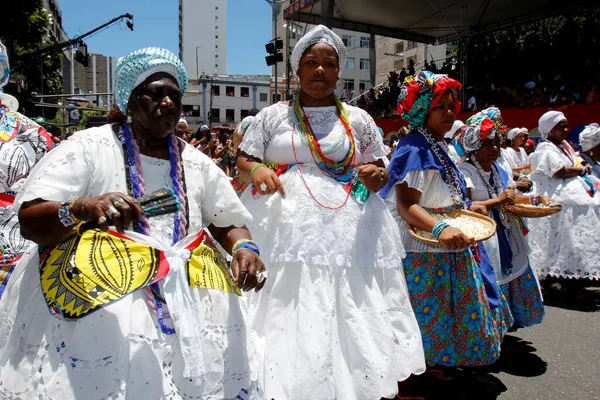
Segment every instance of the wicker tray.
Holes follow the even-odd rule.
[[[518,217],[533,218],[537,218],[549,216],[557,213],[562,210],[562,205],[556,204],[549,206],[537,206],[522,204],[518,204],[514,205],[506,205],[502,207],[511,214]]]
[[[460,228],[467,236],[474,236],[476,242],[487,240],[496,233],[496,224],[494,220],[486,216],[466,210],[453,210],[452,212],[444,214],[432,214],[435,218],[446,220],[450,226],[459,227],[456,225],[463,225]],[[440,243],[438,240],[434,239],[430,232],[421,231],[409,224],[409,234],[414,238],[425,243],[439,245]],[[477,232],[468,232],[468,226],[477,227]]]

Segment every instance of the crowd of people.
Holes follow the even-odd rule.
[[[502,109],[516,108],[555,107],[577,104],[584,104],[589,105],[600,102],[600,91],[596,82],[590,81],[573,84],[565,82],[561,76],[557,74],[551,82],[545,83],[538,78],[519,85],[505,86],[499,86],[492,83],[478,86],[470,86],[465,89],[467,103],[462,105],[462,112],[476,112],[492,106],[496,106]],[[399,87],[403,82],[406,76],[413,76],[404,68],[400,71],[391,71],[388,75],[388,82],[384,85],[373,87],[361,95],[355,105],[365,110],[375,119],[383,118],[400,117],[396,108],[399,92]],[[428,64],[429,68],[424,69],[433,72]]]
[[[41,127],[0,103],[1,152],[3,185],[2,265],[0,279],[0,393],[8,398],[103,398],[294,399],[422,399],[409,386],[418,374],[441,381],[498,361],[507,331],[542,323],[545,314],[540,285],[563,291],[560,278],[600,279],[600,256],[589,243],[600,227],[600,127],[591,124],[580,135],[583,154],[577,154],[567,142],[568,120],[557,110],[543,114],[539,123],[544,142],[532,149],[523,128],[506,129],[500,108],[487,107],[464,122],[457,121],[461,83],[445,75],[424,70],[416,76],[390,75],[399,116],[408,122],[407,134],[387,148],[373,118],[366,110],[343,103],[333,94],[348,55],[342,39],[325,26],[316,26],[298,41],[290,57],[301,86],[294,100],[276,103],[245,119],[234,129],[203,126],[191,133],[180,111],[189,79],[180,58],[165,49],[145,47],[120,59],[115,70],[115,105],[107,125],[80,131],[54,148],[52,138]],[[448,215],[484,219],[494,228],[484,239],[464,226],[451,224]],[[550,207],[559,202],[563,210],[543,218],[523,218],[506,206]],[[4,72],[10,68],[5,54],[0,52]]]

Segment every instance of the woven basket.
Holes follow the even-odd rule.
[[[506,205],[502,206],[506,211],[513,215],[518,217],[533,218],[537,218],[549,216],[557,213],[561,211],[562,207],[560,204],[558,205],[547,207],[532,206],[532,205],[517,204],[515,205]]]
[[[465,218],[471,220],[473,224],[479,224],[481,231],[486,232],[474,237],[476,242],[484,241],[493,236],[496,232],[496,224],[494,220],[486,216],[473,212],[465,210],[454,210],[451,212],[443,215],[443,219],[452,218]],[[409,234],[414,238],[422,242],[435,245],[440,245],[440,242],[432,237],[431,234],[419,230],[415,227],[409,224]],[[469,236],[469,232],[462,232],[468,234]]]

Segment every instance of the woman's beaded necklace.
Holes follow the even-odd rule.
[[[502,193],[500,179],[498,171],[494,165],[491,166],[491,173],[493,177],[494,187],[486,176],[485,172],[478,161],[474,155],[470,155],[470,159],[479,177],[483,181],[489,196],[491,199],[498,197]],[[500,215],[502,223],[506,229],[510,229],[510,217],[504,208],[500,207],[496,207],[496,208]]]
[[[331,210],[338,210],[345,206],[351,194],[354,182],[357,178],[357,170],[354,165],[355,157],[355,141],[347,114],[343,106],[337,97],[335,98],[338,116],[346,132],[346,136],[350,143],[350,148],[346,155],[342,160],[338,162],[330,158],[323,152],[311,126],[308,117],[305,112],[298,99],[294,99],[293,106],[299,129],[302,134],[302,140],[306,139],[311,155],[315,163],[324,175],[328,176],[343,184],[346,190],[346,196],[342,204],[338,206],[331,206],[323,204],[315,197],[304,178],[302,171],[301,164],[298,159],[294,140],[295,134],[295,124],[293,124],[292,135],[292,147],[296,163],[300,176],[312,199],[321,207]]]
[[[456,171],[456,166],[453,167],[454,162],[449,158],[445,152],[430,134],[425,127],[421,126],[421,127],[416,128],[419,133],[423,135],[434,153],[443,166],[445,173],[445,177],[443,176],[445,183],[450,191],[453,203],[458,207],[465,208],[466,204],[464,198],[466,194],[463,189],[465,183],[462,183],[461,178]]]
[[[187,235],[189,224],[189,209],[186,190],[185,175],[180,153],[178,138],[172,133],[168,140],[169,158],[171,168],[170,173],[173,189],[182,206],[180,211],[175,216],[172,245],[176,243]],[[139,148],[130,131],[129,125],[126,121],[120,128],[117,135],[122,145],[128,193],[132,197],[139,198],[145,194],[145,183],[141,163]],[[163,308],[164,299],[161,295],[158,281],[150,286],[150,293],[155,304],[150,306],[157,314],[159,324],[163,333],[170,335],[175,333],[175,329],[166,325],[163,318],[168,317]],[[150,226],[148,219],[144,218],[140,221],[135,221],[133,230],[149,236]]]

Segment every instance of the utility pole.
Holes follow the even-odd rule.
[[[281,9],[281,1],[273,0],[264,0],[271,6],[272,10],[273,32],[273,38],[272,42],[276,45],[277,37],[277,25],[278,15]],[[278,87],[278,75],[277,60],[274,64],[275,86],[275,95],[273,99],[273,104],[277,103]],[[269,63],[269,61],[267,61],[267,66],[274,65]],[[270,51],[267,49],[268,53]]]

